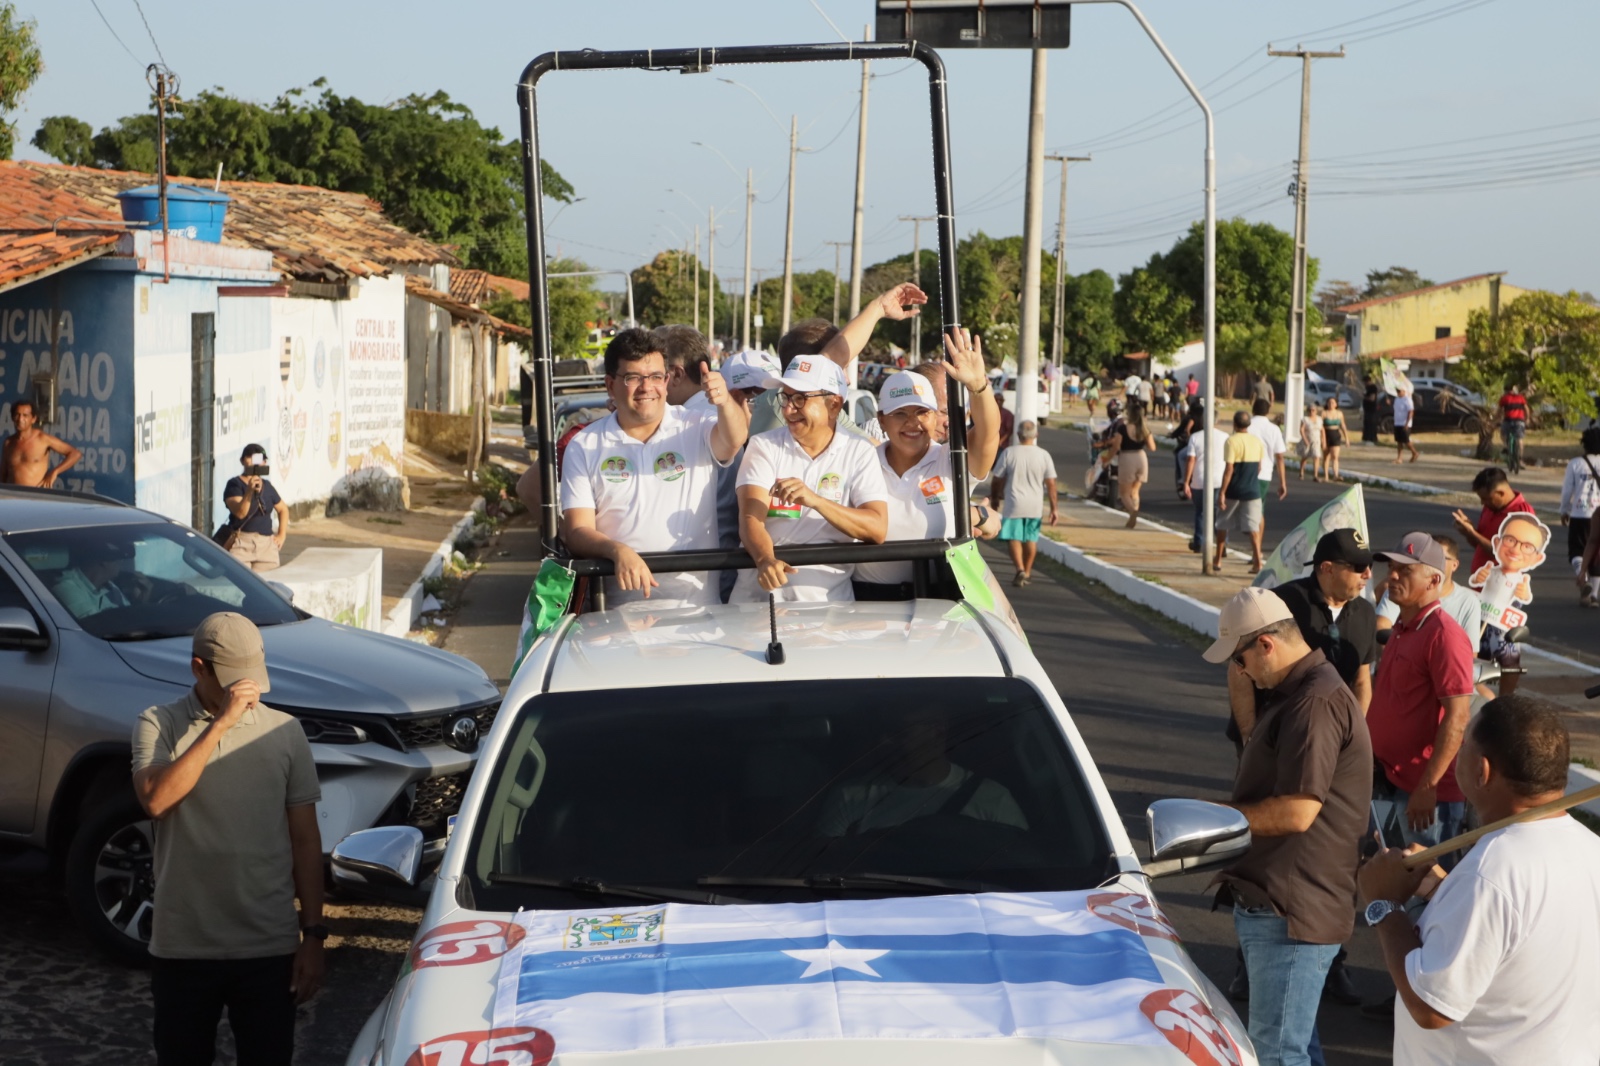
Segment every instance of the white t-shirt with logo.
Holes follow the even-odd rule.
[[[1252,418],[1247,431],[1261,441],[1265,450],[1265,458],[1258,468],[1258,477],[1260,481],[1268,483],[1272,480],[1277,458],[1287,452],[1284,435],[1277,425],[1265,416],[1258,416]]]
[[[564,456],[560,494],[562,509],[587,508],[594,509],[596,530],[638,552],[717,549],[718,544],[715,490],[717,470],[727,465],[716,460],[710,442],[718,417],[668,405],[654,434],[646,441],[638,441],[622,430],[614,413],[580,431],[569,443]],[[661,606],[720,603],[717,582],[704,572],[655,573],[658,587],[651,590],[649,603]],[[620,592],[613,578],[607,580],[608,607],[645,598],[641,592]]]
[[[889,499],[875,447],[861,436],[836,430],[829,445],[813,459],[795,440],[788,426],[755,435],[749,440],[737,480],[738,489],[751,484],[766,489],[783,478],[799,478],[818,495],[840,505],[853,508]],[[811,508],[789,507],[772,501],[765,525],[774,545],[843,542],[851,540]],[[788,583],[777,591],[777,599],[788,601],[853,600],[850,566],[809,565],[788,576]],[[762,602],[768,594],[760,588],[754,569],[740,571],[729,602]]]
[[[1406,975],[1420,999],[1455,1023],[1436,1031],[1421,1030],[1401,1003],[1395,1009],[1394,1062],[1399,1066],[1492,1066],[1527,1063],[1539,1066],[1592,1066],[1600,1056],[1600,838],[1570,816],[1561,816],[1513,825],[1484,836],[1446,878],[1422,914],[1418,930],[1424,945],[1406,955]]]
[[[877,452],[888,497],[888,541],[943,538],[952,535],[955,527],[952,461],[948,449],[942,444],[932,443],[923,459],[898,476],[889,464],[889,444],[880,445]],[[912,581],[912,564],[908,562],[875,562],[857,564],[854,577],[858,581],[885,584],[897,584]]]

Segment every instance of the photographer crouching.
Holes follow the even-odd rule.
[[[218,533],[218,539],[227,551],[254,571],[275,570],[280,564],[279,553],[286,539],[289,526],[289,511],[277,491],[266,478],[270,470],[265,450],[259,444],[247,444],[241,454],[242,474],[229,480],[224,490],[224,501],[229,513],[229,520]],[[274,533],[273,515],[277,520]]]

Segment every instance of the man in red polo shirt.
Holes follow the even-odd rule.
[[[1400,611],[1380,664],[1367,717],[1374,755],[1385,775],[1375,781],[1374,810],[1387,835],[1397,830],[1406,842],[1431,846],[1460,832],[1465,801],[1454,774],[1454,762],[1468,720],[1473,690],[1473,650],[1470,638],[1439,601],[1446,563],[1442,547],[1426,532],[1408,533],[1396,551],[1374,553],[1374,560],[1388,563],[1387,594]]]

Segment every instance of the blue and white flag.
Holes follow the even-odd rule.
[[[1192,993],[1169,986],[1138,929],[1159,940],[1176,939],[1157,910],[1141,895],[1080,893],[962,895],[751,906],[661,906],[619,911],[521,912],[514,919],[527,933],[503,959],[492,1023],[499,1029],[534,1027],[549,1034],[557,1052],[612,1052],[748,1042],[839,1039],[964,1039],[1024,1037],[1160,1047],[1180,1043],[1172,1031],[1206,1028],[1219,1063],[1241,1062],[1232,1040]]]

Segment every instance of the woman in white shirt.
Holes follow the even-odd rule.
[[[1600,575],[1593,564],[1585,571],[1582,562],[1589,534],[1590,520],[1600,505],[1600,426],[1592,426],[1584,430],[1581,439],[1583,454],[1571,460],[1566,470],[1561,491],[1560,510],[1562,523],[1568,526],[1568,554],[1579,590],[1580,605],[1586,607],[1600,607]]]
[[[880,390],[879,421],[888,439],[876,449],[889,499],[888,540],[925,540],[952,536],[955,530],[953,481],[955,477],[949,450],[939,442],[941,416],[938,391],[931,375],[904,370],[890,377]],[[947,358],[942,364],[943,372],[967,388],[971,419],[967,470],[975,483],[988,476],[998,449],[999,408],[985,373],[981,345],[963,328],[945,339]],[[911,597],[912,566],[910,562],[859,563],[853,576],[856,600],[897,600]],[[984,507],[973,507],[973,532],[986,539],[998,532],[999,514]]]

